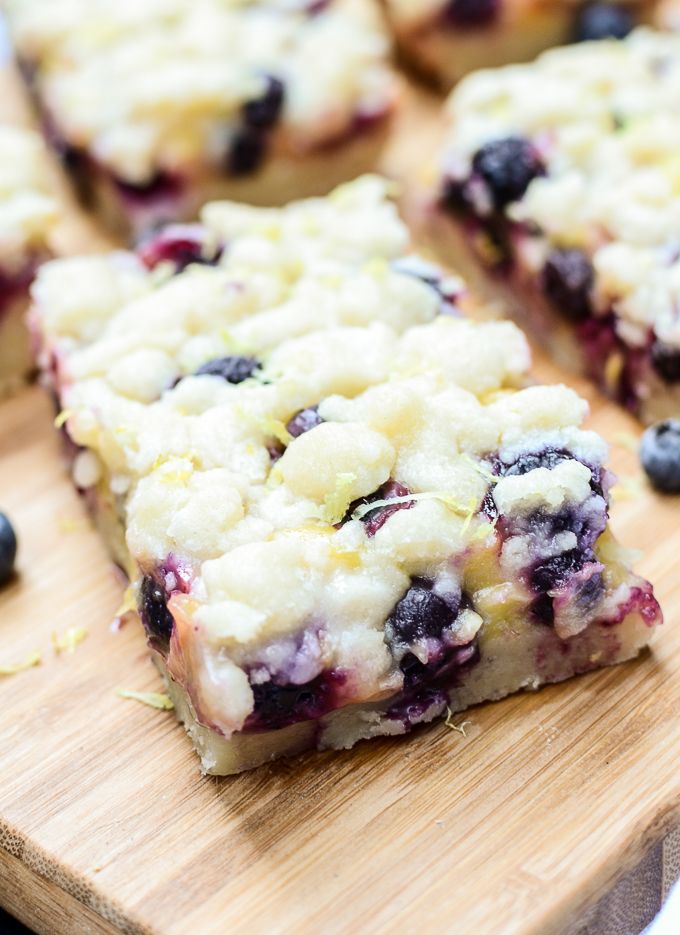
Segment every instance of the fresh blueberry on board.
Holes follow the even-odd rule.
[[[632,14],[619,3],[589,3],[577,15],[574,33],[574,37],[576,42],[599,40],[611,38],[616,39],[623,39],[630,33],[634,25]]]
[[[659,491],[666,493],[680,493],[680,420],[674,419],[668,419],[649,427],[643,434],[640,447],[640,456],[643,468],[647,474],[652,485]]]
[[[17,551],[17,539],[16,534],[12,525],[6,514],[0,512],[0,586],[8,582],[13,574]]]
[[[473,172],[483,179],[489,190],[495,208],[500,209],[522,197],[533,179],[545,174],[545,167],[536,149],[530,141],[520,136],[510,136],[488,142],[475,153],[472,163]]]
[[[211,375],[220,377],[232,384],[239,384],[253,375],[261,367],[259,362],[255,357],[235,356],[227,356],[209,361],[204,364],[196,371],[195,376]]]

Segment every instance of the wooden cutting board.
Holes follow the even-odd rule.
[[[123,590],[65,475],[48,398],[35,386],[0,407],[0,507],[12,516],[21,538],[19,577],[0,593],[0,666],[21,661],[40,650],[43,664],[0,681],[0,903],[44,935],[283,933],[416,932],[497,935],[562,933],[680,819],[680,579],[680,499],[661,499],[645,488],[629,441],[638,430],[632,420],[579,381],[570,380],[593,401],[591,425],[613,442],[613,463],[623,480],[611,519],[618,536],[644,553],[638,569],[653,580],[668,619],[651,652],[629,664],[471,710],[456,718],[454,731],[439,722],[406,738],[362,743],[352,751],[311,755],[227,779],[201,777],[188,740],[172,714],[119,698],[115,689],[161,690],[137,624],[110,628]],[[391,170],[415,172],[436,134],[431,100],[409,93],[409,105],[387,162]],[[93,249],[99,241],[70,208],[63,245]],[[74,625],[88,628],[88,636],[72,655],[54,652],[51,635]],[[537,369],[542,379],[566,379],[544,362]]]

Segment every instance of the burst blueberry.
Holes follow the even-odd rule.
[[[457,618],[460,604],[458,600],[449,603],[432,590],[432,583],[423,578],[413,578],[409,588],[394,608],[385,625],[385,632],[389,642],[410,645],[427,638],[440,639],[444,630],[452,626]]]
[[[266,138],[264,132],[256,128],[244,127],[237,132],[232,140],[227,162],[228,171],[233,175],[238,176],[251,174],[259,168],[264,159],[266,151]]]
[[[670,493],[680,493],[680,419],[669,419],[652,426],[646,430],[642,437],[640,448],[640,456],[643,467],[654,487],[661,492]]]
[[[545,174],[545,167],[534,145],[524,137],[511,136],[504,138],[490,141],[478,150],[473,157],[472,169],[487,185],[494,207],[500,209],[522,197],[533,179]]]
[[[0,512],[0,586],[8,582],[13,575],[17,552],[17,538],[13,527],[9,519],[5,514]]]
[[[680,348],[671,347],[657,339],[652,345],[650,352],[652,365],[655,370],[664,381],[668,383],[676,383],[680,382]]]
[[[288,432],[294,439],[309,431],[323,422],[318,412],[318,406],[312,406],[299,411],[290,419],[286,426]]]
[[[196,371],[195,376],[207,375],[220,377],[230,384],[239,384],[252,376],[261,366],[257,358],[245,356],[226,356],[226,357],[214,359],[205,363]]]
[[[264,93],[258,98],[247,102],[243,105],[242,112],[243,122],[250,127],[260,129],[270,129],[278,120],[282,110],[284,99],[284,85],[280,80],[272,76],[268,76],[266,80],[266,87]]]
[[[172,263],[176,273],[182,272],[187,266],[195,263],[209,265],[215,263],[221,252],[216,245],[207,245],[205,237],[206,231],[200,224],[177,225],[169,225],[140,245],[137,252],[143,262],[149,269],[153,269],[162,262]]]
[[[609,3],[597,2],[586,4],[577,15],[574,30],[574,38],[576,42],[609,39],[623,39],[630,33],[634,25],[634,21],[630,11],[618,3]]]
[[[444,12],[444,17],[446,21],[458,26],[478,26],[487,24],[497,16],[500,8],[500,0],[449,0]]]
[[[594,281],[594,273],[591,261],[582,251],[576,248],[557,248],[550,253],[543,271],[543,290],[546,296],[563,316],[573,321],[583,321],[592,314],[591,293]]]

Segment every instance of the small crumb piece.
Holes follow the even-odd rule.
[[[28,656],[24,661],[17,663],[5,665],[0,665],[0,676],[6,676],[13,675],[36,666],[40,665],[42,661],[42,657],[40,651],[35,651]]]
[[[77,646],[87,638],[88,634],[88,630],[84,627],[73,626],[67,628],[61,636],[55,631],[52,632],[51,638],[54,649],[57,654],[64,652],[69,654],[73,654]]]
[[[168,710],[172,710],[174,706],[173,702],[167,694],[151,692],[139,692],[131,690],[121,689],[117,689],[116,694],[121,698],[134,700],[157,709]]]

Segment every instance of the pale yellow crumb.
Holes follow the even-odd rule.
[[[8,676],[13,675],[41,664],[42,658],[40,651],[33,651],[26,659],[21,662],[12,664],[0,665],[0,676]]]
[[[627,449],[635,453],[638,451],[639,443],[635,435],[631,432],[618,432],[613,437],[614,444]]]
[[[53,646],[56,653],[60,653],[65,652],[69,654],[73,654],[77,646],[86,639],[88,635],[88,631],[85,627],[71,626],[66,629],[63,634],[59,634],[55,631],[52,632],[51,637]]]

